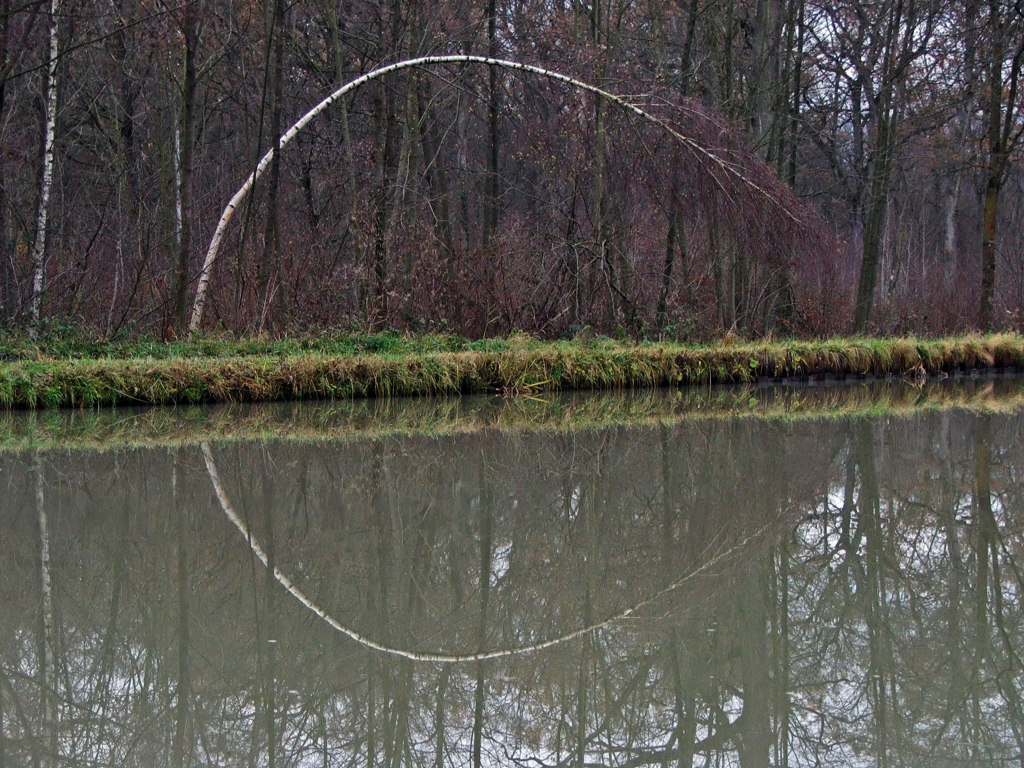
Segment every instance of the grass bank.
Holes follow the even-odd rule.
[[[927,376],[1024,367],[1024,337],[1011,334],[940,339],[846,339],[744,343],[704,346],[657,343],[624,343],[602,338],[544,342],[528,337],[474,341],[446,336],[408,337],[386,334],[371,336],[312,337],[299,340],[206,340],[172,345],[155,342],[105,343],[39,342],[0,345],[0,408],[41,408],[290,401],[492,392],[512,396],[530,396],[545,391],[642,388],[853,376],[922,378]]]

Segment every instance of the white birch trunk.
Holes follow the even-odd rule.
[[[43,153],[43,172],[40,187],[36,234],[32,253],[33,283],[30,310],[30,327],[33,334],[38,326],[44,282],[49,203],[53,179],[54,149],[56,125],[57,101],[58,29],[57,21],[60,8],[60,0],[51,0],[49,15],[49,58],[47,76],[46,118]]]
[[[183,184],[182,161],[182,143],[180,119],[176,116],[174,122],[174,139],[173,156],[175,199],[175,227],[174,232],[175,238],[174,243],[176,252],[180,249],[183,236],[184,218],[182,192]]]
[[[962,175],[958,168],[955,172],[946,196],[944,222],[944,254],[947,260],[947,266],[951,264],[956,255],[956,220],[955,216],[960,194],[962,179]]]

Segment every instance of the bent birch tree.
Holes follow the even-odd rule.
[[[343,97],[369,82],[405,69],[450,64],[475,64],[506,69],[558,81],[595,95],[660,128],[689,151],[710,163],[711,167],[749,190],[764,202],[780,210],[783,215],[796,223],[802,223],[800,215],[773,192],[768,185],[761,184],[746,174],[742,166],[714,152],[675,128],[671,124],[622,97],[580,80],[549,69],[513,61],[474,55],[439,55],[414,58],[377,68],[338,88],[307,112],[279,137],[275,145],[261,159],[254,170],[230,200],[222,213],[206,253],[198,279],[188,330],[189,338],[199,328],[208,295],[210,278],[228,226],[235,212],[273,161],[276,153],[280,151],[320,114]],[[722,179],[715,177],[713,182],[728,199],[730,190]]]

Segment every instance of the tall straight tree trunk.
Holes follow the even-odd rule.
[[[498,68],[492,65],[488,70],[488,165],[484,206],[483,239],[485,250],[491,246],[491,242],[496,233],[498,220],[498,183],[499,137],[498,126],[499,106]],[[488,0],[487,11],[488,37],[488,56],[493,59],[498,57],[496,0]]]
[[[962,73],[958,87],[962,88],[961,103],[957,110],[952,137],[953,144],[949,183],[945,193],[943,223],[943,250],[946,287],[950,287],[955,277],[957,231],[956,224],[956,212],[963,184],[964,169],[971,139],[971,123],[974,111],[974,98],[968,96],[978,77],[977,60],[977,35],[980,0],[966,0],[963,9],[962,27],[966,32],[964,37]]]
[[[377,124],[376,129],[378,145],[376,153],[376,162],[379,169],[379,179],[374,192],[374,218],[372,258],[367,270],[368,290],[364,291],[362,311],[371,327],[387,317],[387,284],[389,252],[388,234],[391,215],[391,198],[390,187],[393,174],[393,148],[394,117],[386,84],[379,85],[379,95],[375,105]]]
[[[49,208],[53,178],[54,157],[57,111],[57,73],[59,50],[58,21],[60,10],[60,0],[51,0],[49,11],[49,54],[47,70],[45,120],[41,178],[36,221],[36,231],[32,254],[33,277],[30,310],[30,329],[33,334],[38,330],[44,285]]]
[[[678,175],[673,172],[668,217],[668,227],[666,236],[665,257],[662,269],[661,286],[655,312],[655,326],[659,334],[663,332],[667,324],[668,302],[677,253],[685,256],[687,249],[685,222],[682,214]],[[685,100],[689,95],[691,76],[694,37],[698,15],[698,0],[690,0],[687,10],[685,33],[679,65],[680,76],[678,86],[679,96]]]
[[[669,214],[668,232],[666,238],[665,257],[662,270],[661,286],[655,312],[655,327],[660,334],[667,324],[667,312],[668,296],[670,292],[675,258],[679,236],[678,232],[682,227],[681,219],[676,210],[678,204],[674,199],[671,204],[672,208]]]
[[[782,33],[780,0],[757,0],[755,18],[753,47],[756,58],[754,76],[751,83],[748,112],[749,128],[752,137],[762,156],[770,163],[774,164],[781,153],[778,147],[779,129],[782,118],[780,110],[784,102],[779,98],[780,84],[779,53]]]
[[[14,317],[17,305],[16,277],[13,262],[13,253],[8,251],[10,244],[7,229],[7,210],[8,202],[4,169],[6,165],[0,161],[0,322],[9,321]],[[10,0],[1,0],[0,5],[0,115],[4,114],[6,99],[6,84],[12,65],[10,60],[8,38],[10,30],[10,19],[11,15]]]
[[[1000,194],[1002,185],[990,159],[986,175],[986,182],[983,205],[981,264],[981,285],[979,315],[979,329],[986,332],[992,330],[997,254],[997,226]]]
[[[494,242],[497,232],[499,213],[498,204],[499,188],[499,95],[498,68],[492,65],[488,70],[488,163],[485,186],[482,241],[483,245],[485,308],[484,327],[485,331],[493,319],[495,296],[495,249]],[[487,0],[488,57],[494,58],[498,56],[496,0]]]
[[[893,150],[889,115],[880,115],[875,147],[874,165],[867,203],[861,265],[858,283],[854,323],[854,332],[860,334],[867,332],[872,314],[878,269],[884,242],[886,218],[888,207],[889,179]]]
[[[788,123],[781,144],[783,149],[779,157],[779,173],[786,181],[791,188],[795,188],[797,177],[797,159],[799,123],[802,91],[804,49],[805,43],[805,0],[790,0],[788,13],[786,46],[787,50],[786,73],[789,82],[787,96]]]
[[[992,330],[994,322],[994,304],[998,245],[997,236],[1000,198],[1014,145],[1021,139],[1021,132],[1016,126],[1018,92],[1024,60],[1024,16],[1019,3],[1004,16],[1001,0],[989,0],[989,15],[988,22],[990,41],[987,90],[986,179],[983,206],[981,269],[981,290],[979,314],[979,326],[984,331]],[[1007,71],[1007,40],[1016,40],[1016,48],[1010,52],[1010,65]],[[1007,36],[1013,13],[1018,21],[1009,30],[1013,37]]]
[[[440,162],[440,154],[441,140],[438,134],[436,119],[431,118],[428,111],[433,96],[428,77],[418,77],[416,81],[416,96],[417,118],[421,126],[420,137],[424,161],[423,170],[430,191],[434,220],[434,229],[447,259],[451,259],[454,253],[451,223],[451,194],[448,176]]]
[[[270,165],[268,187],[268,208],[262,256],[258,271],[258,299],[260,303],[258,325],[260,332],[265,326],[275,297],[281,302],[280,289],[281,250],[279,237],[280,217],[279,193],[280,185],[280,145],[282,108],[284,16],[286,11],[283,0],[275,0],[269,27],[267,52],[273,48],[273,69],[271,93],[272,104],[269,131],[275,151]]]
[[[355,172],[356,164],[349,122],[348,99],[342,99],[339,105],[342,127],[342,135],[345,152],[345,178],[349,225],[351,226],[355,217],[358,185]],[[341,21],[336,3],[330,3],[327,18],[330,36],[334,71],[334,88],[339,88],[345,84],[345,71],[341,33]]]
[[[902,114],[914,61],[927,49],[934,29],[936,7],[911,0],[891,0],[878,5],[878,16],[861,26],[862,35],[881,35],[876,49],[872,44],[867,47],[877,51],[879,69],[865,67],[859,70],[854,85],[854,119],[858,117],[861,94],[865,99],[874,129],[869,160],[870,174],[866,203],[861,265],[856,297],[854,333],[867,332],[872,315],[875,289],[884,245],[890,189],[890,176],[897,145],[897,130]],[[865,41],[860,39],[851,54],[852,65],[859,68],[865,52]],[[861,141],[863,126],[855,126],[855,141]]]
[[[786,60],[782,76],[785,82],[781,89],[784,95],[779,106],[778,151],[776,166],[778,172],[792,190],[796,190],[802,79],[805,38],[805,0],[790,0],[787,10],[786,27]],[[792,266],[787,259],[781,267],[774,286],[771,313],[786,327],[792,323],[796,308]]]
[[[999,204],[1005,162],[1002,138],[1003,59],[1005,46],[999,0],[989,0],[989,24],[991,39],[988,80],[987,128],[986,139],[988,156],[983,204],[981,255],[981,283],[979,317],[979,326],[984,332],[992,328],[997,249],[997,231]]]
[[[172,285],[171,335],[181,336],[185,333],[187,320],[188,268],[191,249],[191,225],[193,202],[193,160],[195,121],[196,75],[196,55],[200,26],[196,4],[190,3],[183,8],[180,30],[183,40],[181,95],[181,111],[177,128],[178,142],[176,149],[176,193],[177,233]]]

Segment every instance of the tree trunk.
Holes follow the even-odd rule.
[[[377,321],[386,318],[388,313],[386,304],[387,294],[386,285],[388,273],[389,249],[389,223],[391,216],[391,194],[390,189],[393,172],[393,143],[394,117],[385,85],[380,85],[375,105],[377,146],[376,163],[379,170],[379,178],[373,196],[373,239],[372,256],[365,279],[369,285],[364,287],[362,310],[369,326],[373,327]]]
[[[1008,38],[1006,31],[1011,19],[1003,16],[1000,0],[990,0],[988,25],[991,36],[986,110],[987,124],[986,146],[987,154],[986,181],[983,206],[981,268],[981,292],[979,314],[979,327],[984,331],[992,330],[994,323],[994,305],[998,243],[997,237],[1000,197],[1014,145],[1021,139],[1021,132],[1016,125],[1017,97],[1024,57],[1024,35],[1019,24],[1013,26],[1011,33],[1017,37]],[[1009,71],[1006,70],[1007,39],[1016,39],[1018,44],[1011,54]],[[1024,16],[1018,8],[1018,17]]]
[[[42,162],[42,171],[36,221],[36,233],[32,253],[33,278],[30,311],[30,330],[33,335],[38,329],[44,286],[49,207],[53,178],[54,152],[57,112],[57,72],[59,51],[58,20],[60,9],[60,0],[51,0],[49,12],[49,55],[47,68],[45,122]]]
[[[667,323],[667,310],[668,296],[670,291],[677,247],[677,242],[684,242],[685,233],[682,229],[682,223],[676,209],[677,204],[673,201],[672,208],[669,214],[669,224],[666,239],[665,257],[661,277],[661,285],[655,315],[655,327],[659,334],[663,332]],[[685,243],[681,249],[685,250]]]
[[[177,232],[172,284],[170,335],[179,336],[185,333],[187,317],[188,270],[191,247],[191,225],[193,202],[193,160],[195,124],[196,70],[195,60],[200,28],[199,11],[194,4],[188,4],[183,8],[180,29],[183,40],[181,98],[181,111],[177,128],[176,165],[175,171],[177,191],[176,200]]]
[[[349,223],[350,227],[355,217],[358,185],[355,173],[356,168],[354,151],[349,122],[349,114],[347,106],[347,101],[343,99],[339,105],[346,162],[345,177]],[[331,41],[335,89],[343,86],[345,82],[345,74],[342,43],[341,38],[341,24],[337,4],[332,2],[327,17]]]
[[[880,115],[877,135],[874,150],[874,165],[867,204],[861,264],[857,293],[854,323],[854,332],[860,334],[867,333],[872,314],[878,269],[884,243],[886,217],[888,208],[889,176],[893,151],[889,115]]]
[[[993,324],[993,312],[997,254],[997,225],[1000,193],[1002,184],[990,161],[987,175],[983,206],[981,264],[981,286],[979,316],[979,328],[984,332],[991,331]]]
[[[283,0],[275,0],[268,35],[273,44],[273,69],[271,94],[272,104],[269,130],[274,150],[269,172],[267,214],[262,257],[259,265],[257,299],[260,303],[257,327],[261,332],[267,323],[272,304],[279,302],[283,304],[280,292],[281,249],[279,236],[280,222],[279,192],[280,188],[280,143],[282,108],[283,60],[283,44],[286,8]],[[268,51],[272,48],[268,41]]]
[[[418,120],[421,125],[420,136],[424,160],[423,169],[430,192],[435,224],[434,229],[446,256],[450,259],[454,253],[451,225],[451,197],[449,180],[440,161],[441,140],[438,134],[437,123],[428,113],[428,107],[433,97],[428,77],[419,77],[417,81],[416,95]]]
[[[8,202],[5,173],[5,164],[0,161],[0,322],[6,323],[14,318],[18,301],[12,249],[7,227],[7,214]],[[10,60],[8,40],[11,14],[10,0],[3,0],[0,4],[0,116],[5,113],[7,77],[10,73],[12,64]]]

